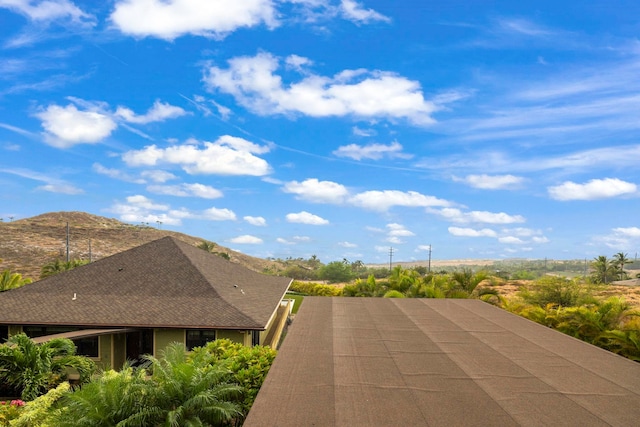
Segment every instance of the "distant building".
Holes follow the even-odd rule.
[[[189,349],[215,339],[226,338],[248,345],[276,345],[290,309],[290,302],[283,299],[292,279],[261,274],[171,237],[166,237],[143,245],[49,277],[20,288],[0,293],[0,325],[6,336],[23,332],[40,342],[56,336],[68,337],[76,342],[80,354],[92,356],[100,366],[119,368],[127,360],[136,360],[143,354],[156,354],[172,342],[182,342]]]

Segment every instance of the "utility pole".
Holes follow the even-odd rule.
[[[429,244],[428,259],[428,273],[432,272],[431,271],[431,260],[432,248],[431,244]]]
[[[390,246],[389,253],[389,270],[391,273],[392,267],[393,249],[392,247],[391,247]]]
[[[69,224],[67,221],[66,226],[66,261],[68,264],[70,260],[69,251]]]

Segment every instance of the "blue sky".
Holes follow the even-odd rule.
[[[199,236],[253,256],[282,258],[318,256],[324,263],[344,258],[372,263],[388,261],[391,247],[396,261],[426,260],[431,246],[433,259],[488,258],[533,258],[580,259],[626,251],[633,258],[640,247],[640,4],[636,1],[506,1],[242,0],[130,0],[124,1],[0,0],[0,215],[5,221],[56,211],[80,211]]]

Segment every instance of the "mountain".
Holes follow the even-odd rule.
[[[68,243],[69,259],[96,260],[169,235],[196,246],[206,239],[144,225],[135,225],[124,223],[118,220],[80,212],[52,212],[28,218],[8,222],[0,221],[0,271],[8,268],[13,272],[19,273],[34,280],[38,280],[42,266],[57,259],[67,261],[67,223],[68,225]],[[282,267],[276,262],[253,257],[216,245],[214,251],[228,254],[231,261],[242,265],[260,273],[266,269],[278,269]]]

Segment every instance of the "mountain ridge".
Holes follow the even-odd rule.
[[[147,224],[135,225],[114,219],[79,211],[61,211],[45,213],[36,216],[0,223],[0,271],[8,269],[12,272],[21,274],[28,279],[39,280],[41,267],[58,259],[66,261],[68,247],[69,259],[95,260],[112,255],[169,235],[193,245],[209,240],[199,237],[153,227]],[[278,269],[279,264],[273,261],[252,257],[216,244],[215,251],[228,254],[231,262],[240,264],[255,271],[262,272],[266,269]],[[67,223],[68,227],[68,246],[67,245]]]

